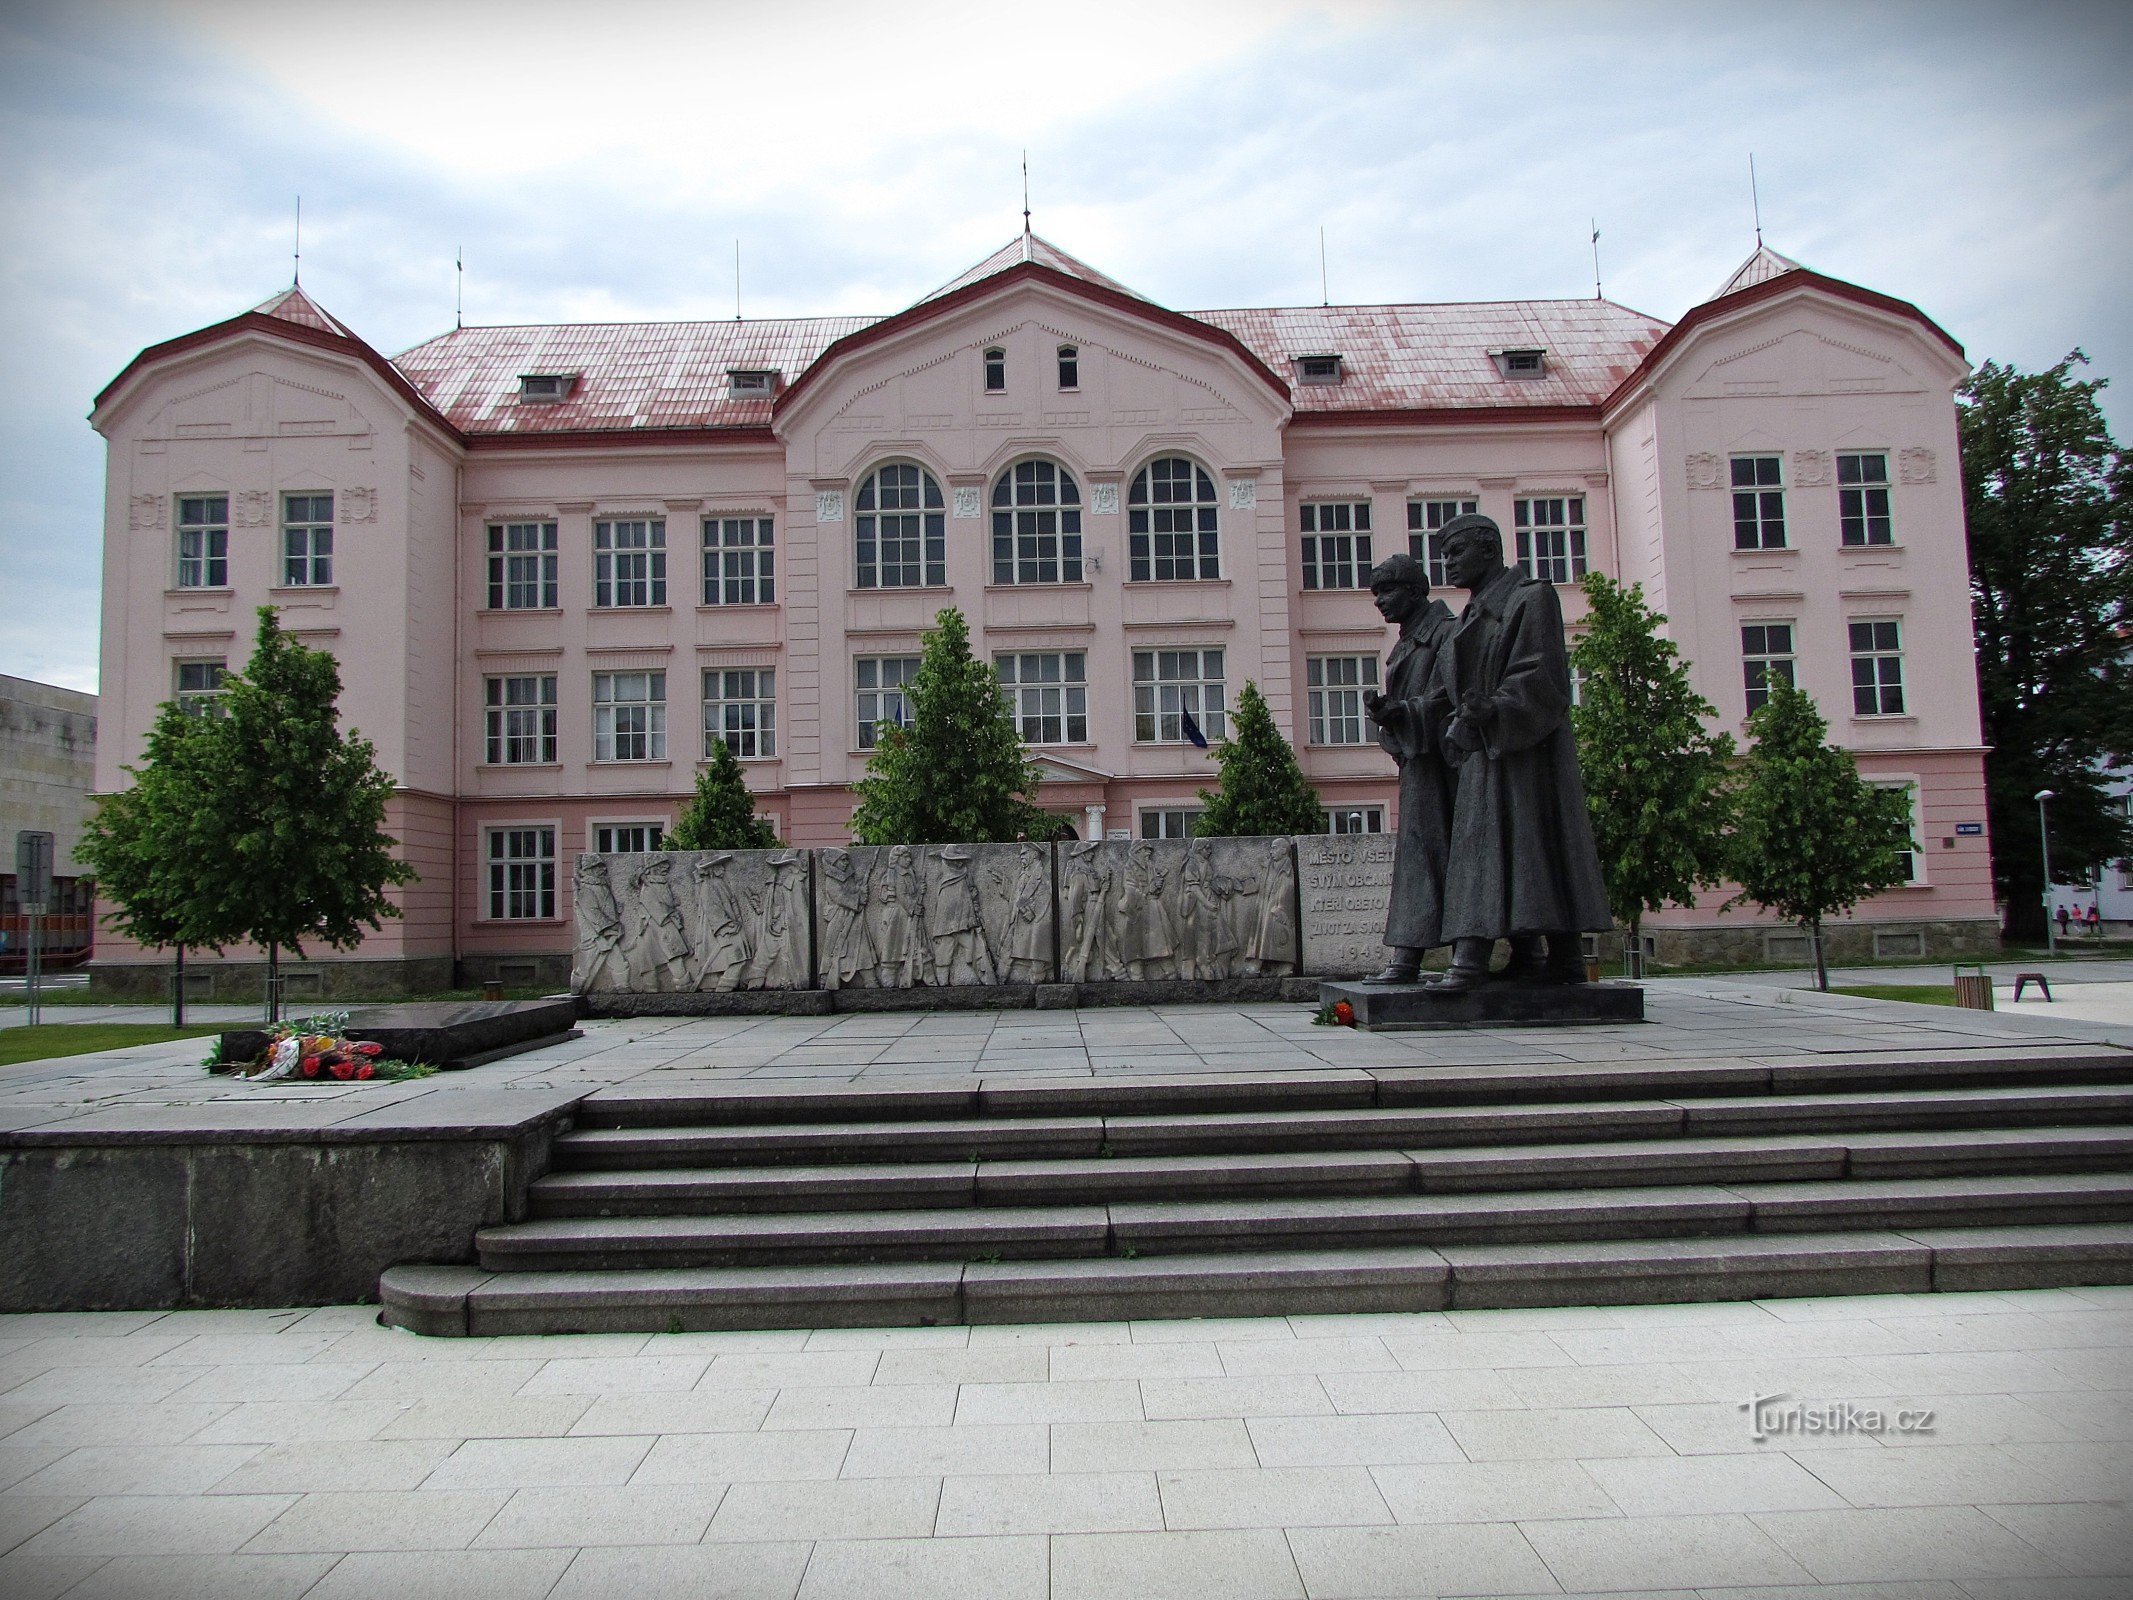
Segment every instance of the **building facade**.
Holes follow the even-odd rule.
[[[999,669],[1046,779],[1039,799],[1083,836],[1181,834],[1214,770],[1185,721],[1217,741],[1243,683],[1256,681],[1341,831],[1391,827],[1397,783],[1360,714],[1388,640],[1366,590],[1371,561],[1408,548],[1436,568],[1431,529],[1476,507],[1505,528],[1508,558],[1563,586],[1594,569],[1645,585],[1726,727],[1738,731],[1768,676],[1808,688],[1870,779],[1909,788],[1920,824],[1913,882],[1861,907],[1847,936],[1888,953],[1974,949],[1993,918],[1952,391],[1967,371],[1959,346],[1914,307],[1759,251],[1718,294],[1671,325],[1603,299],[1175,312],[1027,234],[915,305],[890,317],[459,329],[387,359],[294,288],[246,314],[143,351],[98,399],[92,422],[109,440],[100,790],[118,786],[164,699],[213,696],[222,670],[242,665],[259,604],[342,663],[344,712],[400,784],[393,825],[421,879],[399,896],[405,912],[338,970],[340,985],[562,976],[578,852],[647,848],[673,820],[710,739],[730,742],[783,839],[839,844],[879,725],[897,720],[926,627],[953,604]],[[1786,955],[1793,933],[1711,905],[1654,919],[1662,954]],[[111,947],[100,971],[144,979],[160,953]]]
[[[87,958],[93,942],[92,889],[86,868],[75,855],[90,808],[90,792],[96,769],[98,696],[48,684],[0,674],[0,974],[25,971],[29,929],[15,867],[18,832],[46,831],[54,836],[51,895],[40,923],[41,949],[47,966],[72,965]]]

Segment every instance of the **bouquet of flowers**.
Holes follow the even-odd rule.
[[[247,1081],[264,1082],[290,1079],[355,1081],[400,1080],[430,1076],[436,1069],[428,1065],[383,1058],[381,1045],[370,1041],[351,1041],[342,1034],[350,1015],[345,1010],[281,1023],[269,1033],[266,1051],[254,1062],[226,1064],[211,1056],[210,1069],[221,1066]]]

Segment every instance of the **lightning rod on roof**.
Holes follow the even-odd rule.
[[[741,241],[736,237],[734,258],[735,262],[734,273],[735,311],[734,319],[737,323],[742,320],[741,301]]]
[[[301,194],[296,196],[293,259],[292,286],[300,286],[301,238]]]
[[[1763,240],[1759,206],[1759,197],[1754,156],[1751,150],[1749,154],[1749,162],[1751,185],[1751,202],[1754,220],[1755,237],[1758,250],[1763,247]]]
[[[1326,238],[1325,229],[1322,224],[1319,229],[1319,237],[1321,260],[1322,307],[1331,305],[1328,284]]]
[[[1025,262],[1032,258],[1031,245],[1031,217],[1027,152],[1026,147],[1022,152],[1021,162],[1023,207],[1022,212],[1024,225],[1022,258]]]
[[[1604,299],[1599,248],[1600,232],[1595,217],[1592,221],[1591,240],[1595,273],[1595,300]]]

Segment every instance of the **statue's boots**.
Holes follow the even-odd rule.
[[[1364,980],[1371,983],[1384,984],[1411,984],[1418,981],[1422,951],[1413,947],[1390,947],[1393,952],[1393,959],[1385,968]]]
[[[1474,990],[1489,981],[1488,965],[1495,941],[1485,938],[1464,938],[1454,941],[1452,966],[1434,986],[1436,993],[1459,993]]]
[[[1508,937],[1509,956],[1505,966],[1491,974],[1491,981],[1533,983],[1550,981],[1545,936],[1539,933],[1518,933]]]
[[[1581,936],[1575,932],[1553,932],[1547,935],[1547,960],[1543,980],[1552,984],[1573,985],[1589,982]]]

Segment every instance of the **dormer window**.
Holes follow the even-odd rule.
[[[1343,357],[1338,354],[1303,355],[1297,359],[1297,368],[1300,381],[1305,384],[1340,384],[1344,376]]]
[[[528,403],[553,403],[563,401],[569,397],[578,383],[580,373],[527,373],[519,377],[519,392],[521,400]]]
[[[1502,376],[1509,378],[1539,378],[1546,375],[1545,349],[1528,347],[1524,348],[1509,348],[1491,353]]]
[[[1004,392],[1006,385],[1004,349],[991,348],[984,351],[984,389],[990,393]]]
[[[776,390],[779,374],[775,369],[728,369],[729,393],[734,398],[770,396]]]

